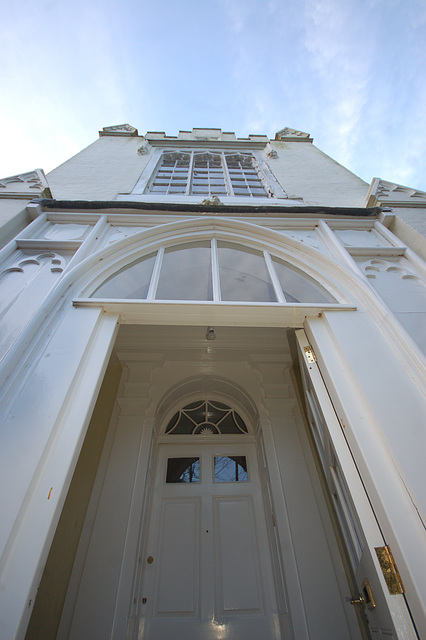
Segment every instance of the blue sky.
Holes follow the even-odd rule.
[[[101,127],[129,122],[142,134],[149,130],[165,131],[169,136],[193,127],[218,127],[242,137],[252,133],[273,134],[285,126],[312,133],[314,144],[368,182],[375,176],[426,191],[426,0],[186,0],[14,0],[13,4],[4,2],[0,27],[0,87],[1,145],[0,178],[40,167],[47,172],[95,140]]]

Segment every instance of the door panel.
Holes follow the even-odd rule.
[[[361,607],[368,621],[368,633],[377,638],[416,640],[417,635],[413,627],[403,595],[390,595],[385,582],[374,549],[386,545],[372,509],[357,468],[353,459],[316,361],[311,355],[309,342],[304,331],[296,331],[299,351],[299,359],[304,390],[307,417],[336,513],[348,559],[355,577],[357,589],[352,595],[352,599],[361,601],[353,606]],[[369,587],[374,601],[369,602]]]
[[[258,550],[252,500],[251,496],[238,498],[215,498],[215,524],[214,528],[217,533],[216,542],[215,566],[218,571],[217,583],[218,599],[222,613],[262,612],[262,601]]]
[[[158,576],[157,599],[157,614],[172,614],[176,613],[192,615],[198,611],[198,601],[199,589],[198,578],[200,569],[199,564],[200,499],[196,498],[192,500],[179,499],[175,500],[167,499],[163,501],[160,527],[161,535]]]

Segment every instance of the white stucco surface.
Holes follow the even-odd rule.
[[[138,155],[137,151],[144,141],[141,137],[106,137],[101,137],[92,144],[48,174],[47,178],[51,187],[53,198],[63,200],[70,200],[74,199],[85,200],[111,200],[120,192],[130,192],[133,188],[149,159],[150,155]]]
[[[314,205],[352,207],[362,207],[368,190],[368,184],[325,154],[313,145],[305,142],[274,142],[270,144],[278,152],[278,158],[269,160],[269,165],[275,176],[289,196],[303,197],[305,204]]]

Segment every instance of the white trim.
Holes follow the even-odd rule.
[[[78,298],[73,301],[74,307],[101,308],[108,314],[119,314],[120,322],[124,324],[148,324],[169,325],[171,314],[175,325],[189,325],[224,326],[235,323],[241,326],[250,326],[279,327],[284,326],[294,328],[301,328],[307,317],[315,317],[326,311],[355,311],[356,307],[343,304],[284,304],[276,303],[216,302],[204,301],[195,303],[191,301],[180,301],[110,300],[94,298]]]
[[[405,474],[396,460],[386,434],[361,386],[325,314],[322,319],[307,319],[305,329],[309,343],[314,349],[319,364],[312,366],[312,370],[318,366],[322,378],[333,401],[334,408],[349,448],[384,537],[386,544],[390,544],[407,591],[407,595],[421,638],[426,634],[426,603],[424,598],[426,579],[426,556],[418,550],[424,549],[425,531],[419,508],[410,492],[410,485]]]
[[[143,194],[149,183],[156,173],[158,167],[157,166],[161,160],[163,150],[159,148],[156,148],[152,156],[144,169],[140,177],[136,183],[130,195],[139,195]]]
[[[212,263],[211,265],[212,273],[212,277],[213,301],[221,301],[221,294],[220,285],[219,270],[218,253],[217,242],[216,238],[211,238],[211,258]]]
[[[155,300],[155,296],[157,288],[164,254],[164,247],[160,247],[157,253],[151,276],[149,288],[147,295],[147,301],[151,302]]]
[[[284,304],[287,302],[283,293],[282,287],[275,270],[272,260],[271,256],[268,251],[264,250],[263,253],[267,268],[274,290],[278,303]]]
[[[393,487],[396,502],[401,496],[401,487],[396,488],[395,483],[396,477],[395,470],[390,467],[386,448],[379,434],[374,420],[347,367],[343,374],[342,363],[337,364],[325,342],[321,339],[321,348],[313,339],[314,335],[324,337],[324,322],[316,323],[315,327],[307,323],[308,336],[304,331],[296,331],[300,352],[305,361],[304,348],[313,345],[318,361],[305,366],[318,398],[328,431],[353,501],[377,577],[382,589],[381,595],[386,602],[393,623],[399,638],[406,640],[415,640],[417,635],[413,627],[409,612],[403,596],[390,595],[374,549],[390,542],[384,538],[378,514],[374,507],[375,489],[371,490],[369,472],[377,467],[381,467],[381,472],[385,471],[389,485]],[[357,444],[353,448],[353,436],[356,430],[355,419],[356,413],[362,414],[364,422],[368,421],[371,437],[370,450],[377,461],[369,468]],[[338,392],[331,383],[332,379],[326,368],[326,362],[331,368],[334,376],[344,381],[352,409],[356,406],[357,410],[351,426],[351,411],[347,415],[338,397]],[[385,500],[389,493],[389,487],[379,495]],[[404,512],[408,501],[404,499]],[[322,379],[326,371],[326,380]],[[346,409],[351,408],[346,403]],[[413,520],[409,518],[410,526]]]

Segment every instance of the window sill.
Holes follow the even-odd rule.
[[[205,205],[207,204],[214,205],[213,196],[187,195],[165,195],[150,193],[152,194],[136,194],[132,193],[126,194],[123,193],[116,196],[115,201],[122,201],[152,203],[179,204],[192,204]],[[218,205],[230,205],[257,206],[261,205],[274,206],[303,206],[303,199],[291,199],[284,197],[253,197],[231,196],[219,197]]]

